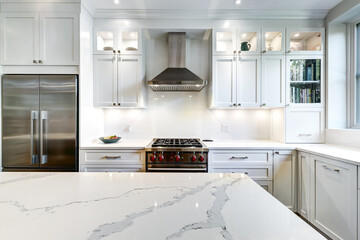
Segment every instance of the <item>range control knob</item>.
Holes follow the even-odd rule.
[[[192,162],[196,162],[197,158],[194,154],[191,158]]]
[[[150,161],[154,162],[155,160],[155,156],[154,155],[150,157]]]
[[[204,162],[205,159],[203,155],[199,155],[201,156],[199,158],[200,162]]]
[[[177,153],[177,155],[175,155],[175,161],[178,162],[180,161],[180,157]]]
[[[164,156],[162,155],[161,154],[158,158],[158,159],[161,163],[164,159]]]

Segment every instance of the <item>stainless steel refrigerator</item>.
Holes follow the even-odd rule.
[[[78,97],[77,90],[78,81],[76,75],[4,75],[2,79],[2,163],[3,171],[78,171]]]

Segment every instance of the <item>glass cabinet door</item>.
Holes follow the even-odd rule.
[[[234,29],[215,29],[213,32],[213,54],[216,55],[233,55],[236,50],[236,30]]]
[[[284,32],[285,34],[285,29],[263,29],[262,34],[262,40],[263,38],[262,45],[262,53],[265,54],[283,54],[285,51],[285,37]]]
[[[317,30],[301,31],[289,29],[288,32],[288,36],[287,41],[288,39],[287,48],[287,53],[299,54],[299,53],[303,54],[308,53],[312,54],[321,53],[322,55],[324,48],[323,50],[324,31],[320,29]]]
[[[298,57],[288,58],[288,65],[289,69],[287,77],[289,81],[288,103],[292,105],[305,106],[310,106],[310,104],[316,106],[323,105],[323,88],[324,90],[323,81],[323,57],[314,57],[306,58],[296,56]]]
[[[237,49],[239,54],[239,51],[241,55],[259,54],[261,46],[260,45],[260,37],[261,37],[259,29],[238,29],[238,40]]]
[[[126,30],[121,30],[120,28],[119,33],[119,49],[121,54],[141,54],[141,48],[142,42],[141,31],[136,29]]]
[[[97,54],[113,54],[113,51],[117,51],[117,33],[116,29],[95,29],[94,33],[95,33],[94,53]]]

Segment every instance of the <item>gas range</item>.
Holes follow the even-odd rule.
[[[191,139],[167,138],[165,139],[155,139],[145,148],[146,154],[146,171],[151,172],[208,172],[208,148],[198,139]]]

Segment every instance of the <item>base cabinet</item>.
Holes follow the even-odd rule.
[[[254,181],[258,184],[265,190],[271,194],[273,194],[273,186],[272,181],[261,181],[257,180],[259,181]]]
[[[354,165],[318,156],[311,155],[311,159],[313,170],[313,183],[311,201],[311,222],[317,227],[334,239],[357,239],[357,167]]]
[[[310,154],[302,152],[299,152],[298,157],[298,213],[303,217],[308,220],[310,220],[310,191],[311,193],[310,184],[310,177],[311,173],[310,166],[311,168],[310,159]]]
[[[100,165],[81,165],[80,167],[80,171],[83,172],[110,172],[108,173],[115,172],[142,172],[144,171],[144,167],[143,166],[135,165],[116,166]]]
[[[295,152],[291,151],[274,151],[274,183],[273,194],[275,198],[276,198],[291,210],[294,211],[296,210],[296,180],[295,176],[296,170],[296,156]]]

